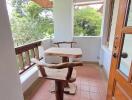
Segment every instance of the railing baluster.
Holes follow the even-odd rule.
[[[22,53],[20,54],[18,54],[18,59],[21,71],[22,70],[24,70],[24,64],[23,57]]]
[[[30,58],[29,51],[26,51],[25,54],[26,59],[26,63],[29,67],[30,63]]]
[[[39,59],[39,51],[37,46],[34,50],[35,52],[35,58],[38,59]]]

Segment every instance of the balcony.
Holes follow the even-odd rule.
[[[84,64],[84,66],[76,68],[77,74],[77,79],[75,83],[77,86],[77,90],[75,95],[72,95],[64,94],[64,100],[90,100],[88,99],[97,100],[105,100],[106,96],[107,79],[105,78],[104,77],[104,73],[102,69],[103,68],[100,68],[98,64],[92,63],[88,63],[90,64]],[[40,78],[38,80],[24,93],[25,99],[26,100],[42,100],[40,99],[49,100],[55,100],[55,94],[49,92],[54,83],[54,81],[44,80],[46,79]]]
[[[37,3],[42,7],[51,8],[49,7],[54,7],[54,17],[55,15],[54,24],[54,36],[53,38],[38,40],[34,42],[14,48],[13,44],[13,40],[11,35],[10,26],[4,0],[0,0],[0,9],[2,9],[2,14],[0,14],[0,18],[2,18],[0,25],[0,33],[2,33],[0,37],[0,46],[1,56],[0,58],[2,69],[0,69],[0,80],[2,85],[0,87],[2,91],[0,94],[0,98],[6,98],[2,100],[23,100],[23,96],[25,100],[55,100],[55,94],[49,92],[53,86],[54,82],[55,81],[47,80],[41,75],[39,70],[36,64],[31,62],[31,58],[36,58],[41,61],[44,61],[48,63],[61,63],[62,60],[61,57],[54,57],[45,55],[44,53],[47,49],[55,46],[53,41],[62,41],[60,42],[69,41],[74,41],[77,43],[72,45],[75,48],[81,48],[82,52],[82,57],[77,60],[83,62],[83,66],[80,66],[75,68],[77,72],[77,76],[75,84],[77,85],[77,90],[75,95],[64,94],[64,100],[106,100],[107,90],[107,84],[109,76],[113,45],[115,29],[115,25],[116,21],[118,6],[118,1],[115,1],[115,5],[117,8],[114,8],[112,13],[111,11],[112,5],[108,10],[107,8],[109,5],[109,1],[107,0],[104,2],[101,0],[98,1],[98,5],[104,3],[104,10],[98,9],[103,15],[102,23],[100,35],[96,36],[74,36],[73,27],[73,11],[72,13],[73,8],[72,1],[68,0],[64,2],[63,0],[59,0],[54,3],[52,1],[46,0],[44,2],[41,0],[32,0]],[[88,2],[81,2],[81,0],[74,0],[75,6],[83,6],[87,5],[94,4],[96,0]],[[112,14],[116,18],[112,19]],[[61,18],[60,15],[64,15]],[[7,93],[9,97],[5,95]]]
[[[81,48],[83,52],[83,56],[79,60],[84,62],[84,66],[76,69],[78,74],[77,81],[76,83],[79,89],[77,95],[73,96],[65,95],[65,98],[69,98],[77,100],[77,99],[79,95],[79,99],[78,100],[83,100],[90,98],[96,98],[96,97],[104,99],[106,96],[106,88],[107,78],[105,77],[104,70],[99,64],[99,52],[101,48],[100,43],[101,45],[101,37],[99,36],[87,36],[85,37],[74,37],[74,39],[73,40],[77,42],[77,43],[72,46]],[[56,57],[54,57],[44,56],[44,50],[54,46],[53,42],[52,44],[52,39],[44,39],[46,40],[42,40],[25,45],[15,48],[16,54],[16,56],[18,60],[18,64],[20,77],[23,91],[25,96],[25,100],[40,100],[40,96],[41,98],[45,98],[45,100],[54,100],[54,95],[48,92],[50,91],[49,86],[50,88],[53,84],[52,80],[51,82],[42,78],[39,77],[41,77],[37,68],[34,64],[30,62],[30,59],[34,57],[40,60],[44,60],[42,59],[45,58],[46,62],[51,63],[61,62],[61,57],[58,57],[60,58],[56,60]],[[87,93],[89,94],[80,95],[83,94],[85,91],[89,92]],[[83,43],[90,43],[88,45],[88,47]],[[89,45],[92,41],[93,45]],[[104,94],[99,94],[97,93],[101,92]],[[37,87],[37,84],[41,84],[39,85]],[[43,89],[41,91],[41,88],[45,88]],[[86,86],[88,85],[89,87]],[[99,87],[100,89],[97,88]],[[46,99],[45,97],[46,95]]]

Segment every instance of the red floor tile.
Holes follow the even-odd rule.
[[[107,80],[102,77],[102,72],[100,70],[99,66],[95,64],[87,64],[82,67],[80,67],[76,68],[77,72],[77,79],[76,83],[77,87],[77,93],[74,95],[70,95],[64,94],[64,100],[105,100],[106,94],[106,84]],[[36,92],[32,97],[31,100],[55,100],[55,94],[49,92],[50,89],[53,83],[52,81],[51,81],[48,80],[44,81],[42,85]]]

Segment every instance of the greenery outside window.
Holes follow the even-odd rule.
[[[85,6],[81,7],[75,7],[74,14],[74,30],[75,36],[99,36],[100,34],[102,20],[102,16],[101,12],[97,11],[97,9],[92,8],[88,6],[83,7]]]

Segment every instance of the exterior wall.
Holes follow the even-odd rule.
[[[99,60],[101,45],[101,37],[99,36],[88,36],[84,37],[74,37],[74,41],[78,42],[77,43],[75,47],[78,47],[82,49],[83,55],[81,59],[83,61],[98,62]]]
[[[73,1],[71,0],[54,0],[54,8],[53,6],[54,12],[54,41],[72,41],[73,37]]]
[[[112,53],[107,47],[103,46],[101,48],[101,61],[100,65],[103,65],[105,72],[107,76],[108,79],[109,76],[110,69],[111,61]]]
[[[83,53],[83,55],[81,59],[79,60],[85,61],[98,62],[99,60],[101,45],[101,37],[99,36],[88,36],[84,37],[73,37],[73,41],[75,41],[78,43],[74,45],[74,47],[78,47],[82,49]],[[57,63],[61,62],[61,57],[46,56],[45,54],[45,58],[46,62],[51,63],[55,63],[59,62]],[[41,50],[42,52],[40,53],[44,54],[44,50],[46,50],[48,48],[53,46],[52,43],[52,42],[49,38],[48,40],[44,40],[42,44],[43,48],[40,48],[43,50]]]
[[[16,60],[15,51],[14,49],[12,37],[10,28],[8,16],[6,7],[6,3],[5,0],[0,0],[0,100],[23,100],[22,91],[19,77],[18,73],[18,69],[16,64]]]
[[[83,61],[98,62],[99,60],[101,45],[101,37],[99,36],[85,36],[83,37],[73,37],[73,41],[75,41],[78,43],[74,45],[74,47],[78,47],[82,49],[83,53],[83,55],[81,59],[79,59]],[[57,63],[61,62],[61,57],[47,56],[45,54],[45,61],[48,63]],[[44,40],[42,43],[43,48],[40,49],[42,49],[41,52],[42,50],[41,54],[44,55],[44,50],[46,50],[48,48],[53,46],[52,44],[52,40],[48,39],[49,40]]]

